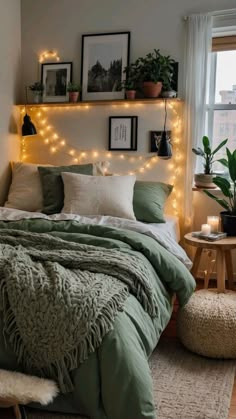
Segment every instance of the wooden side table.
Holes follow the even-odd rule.
[[[216,241],[208,241],[193,237],[191,233],[187,233],[184,237],[186,243],[197,248],[191,272],[194,277],[196,277],[199,266],[203,249],[209,250],[209,252],[216,251],[216,262],[217,284],[217,292],[225,292],[225,285],[226,271],[229,285],[229,289],[234,290],[233,271],[232,259],[231,254],[231,250],[236,249],[236,237],[229,237]],[[208,270],[206,276],[208,281],[210,276],[210,269],[208,266]]]

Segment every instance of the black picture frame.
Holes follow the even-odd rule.
[[[158,139],[161,138],[162,132],[164,132],[160,130],[158,131],[150,131],[150,152],[155,153],[158,151],[157,142]],[[165,131],[167,132],[167,135],[170,139],[171,133],[171,131]]]
[[[67,84],[72,81],[72,77],[73,63],[71,62],[53,62],[51,63],[43,63],[41,66],[41,82],[44,86],[43,97],[43,102],[46,103],[69,102],[69,95],[67,91]]]
[[[108,100],[125,99],[125,94],[124,89],[121,88],[121,83],[126,77],[123,69],[129,64],[130,44],[130,31],[126,32],[115,32],[109,33],[87,34],[82,35],[81,64],[81,84],[82,88],[81,93],[81,101],[100,100]]]
[[[138,116],[113,116],[109,118],[109,138],[108,149],[114,151],[137,151],[137,143],[138,121]]]

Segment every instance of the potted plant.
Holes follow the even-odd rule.
[[[41,103],[42,101],[42,95],[44,90],[44,86],[40,81],[36,81],[36,82],[29,86],[29,89],[33,92],[34,98],[34,102],[37,103]]]
[[[228,236],[236,236],[236,148],[231,154],[230,149],[226,148],[226,158],[220,159],[218,161],[228,168],[229,174],[229,181],[226,177],[218,176],[214,177],[213,180],[214,184],[219,188],[223,194],[225,198],[220,198],[205,190],[204,191],[208,196],[216,201],[221,206],[226,210],[220,213],[223,231],[227,233]]]
[[[139,75],[136,63],[133,63],[125,67],[124,72],[126,75],[126,79],[121,82],[121,88],[125,89],[126,97],[128,99],[135,99],[137,87],[138,85],[138,79]]]
[[[173,68],[172,66],[175,61],[169,56],[165,56],[161,54],[159,49],[154,49],[154,52],[148,53],[145,57],[141,57],[136,60],[135,65],[139,74],[141,81],[142,79],[144,96],[147,97],[157,97],[160,95],[162,88],[162,83],[167,81],[171,82],[173,74]]]
[[[216,186],[213,182],[213,178],[214,174],[212,170],[212,167],[215,160],[214,159],[215,154],[227,143],[228,139],[223,140],[213,151],[209,140],[208,136],[203,136],[202,140],[203,148],[198,147],[196,150],[196,148],[192,148],[192,150],[197,156],[201,156],[204,160],[204,173],[198,173],[194,175],[194,179],[196,187],[203,188],[203,187],[208,188],[215,188]]]
[[[81,92],[81,88],[80,84],[76,83],[69,82],[67,85],[67,91],[69,94],[69,102],[70,102],[74,103],[78,101],[80,90]]]

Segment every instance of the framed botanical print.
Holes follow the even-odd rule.
[[[129,63],[130,32],[120,32],[116,33],[107,33],[82,35],[81,77],[82,88],[81,97],[83,101],[96,100],[107,100],[124,99],[124,90],[121,86],[121,82],[125,79],[124,69]]]
[[[137,151],[137,139],[138,117],[136,116],[114,116],[109,118],[109,150]]]
[[[41,81],[44,86],[43,97],[43,102],[67,102],[69,99],[69,95],[67,91],[67,85],[72,79],[72,62],[60,62],[56,63],[43,63],[41,69]]]

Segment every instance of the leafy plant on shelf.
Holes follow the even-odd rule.
[[[228,139],[223,140],[213,151],[208,137],[207,136],[203,136],[202,140],[203,148],[200,147],[196,148],[192,148],[192,150],[196,155],[201,157],[205,160],[204,165],[204,174],[212,174],[212,166],[215,161],[214,158],[215,154],[227,143]]]
[[[151,81],[155,83],[161,81],[165,85],[170,85],[172,81],[173,73],[173,65],[176,61],[169,56],[165,56],[161,54],[159,49],[154,49],[154,51],[149,53],[144,57],[138,58],[134,63],[138,71],[139,77],[142,81]]]
[[[211,193],[207,190],[203,190],[209,197],[213,199],[227,211],[230,215],[236,216],[236,149],[231,154],[230,149],[226,148],[226,158],[219,159],[218,161],[226,167],[228,168],[229,173],[230,181],[224,177],[219,176],[213,177],[213,181],[216,186],[220,188],[221,191],[226,199],[219,198]]]
[[[40,92],[42,93],[44,89],[44,85],[39,81],[34,82],[31,86],[30,84],[29,88],[30,90],[34,92]]]
[[[81,87],[79,83],[75,83],[69,82],[67,85],[67,91],[70,92],[79,92],[81,91]]]

